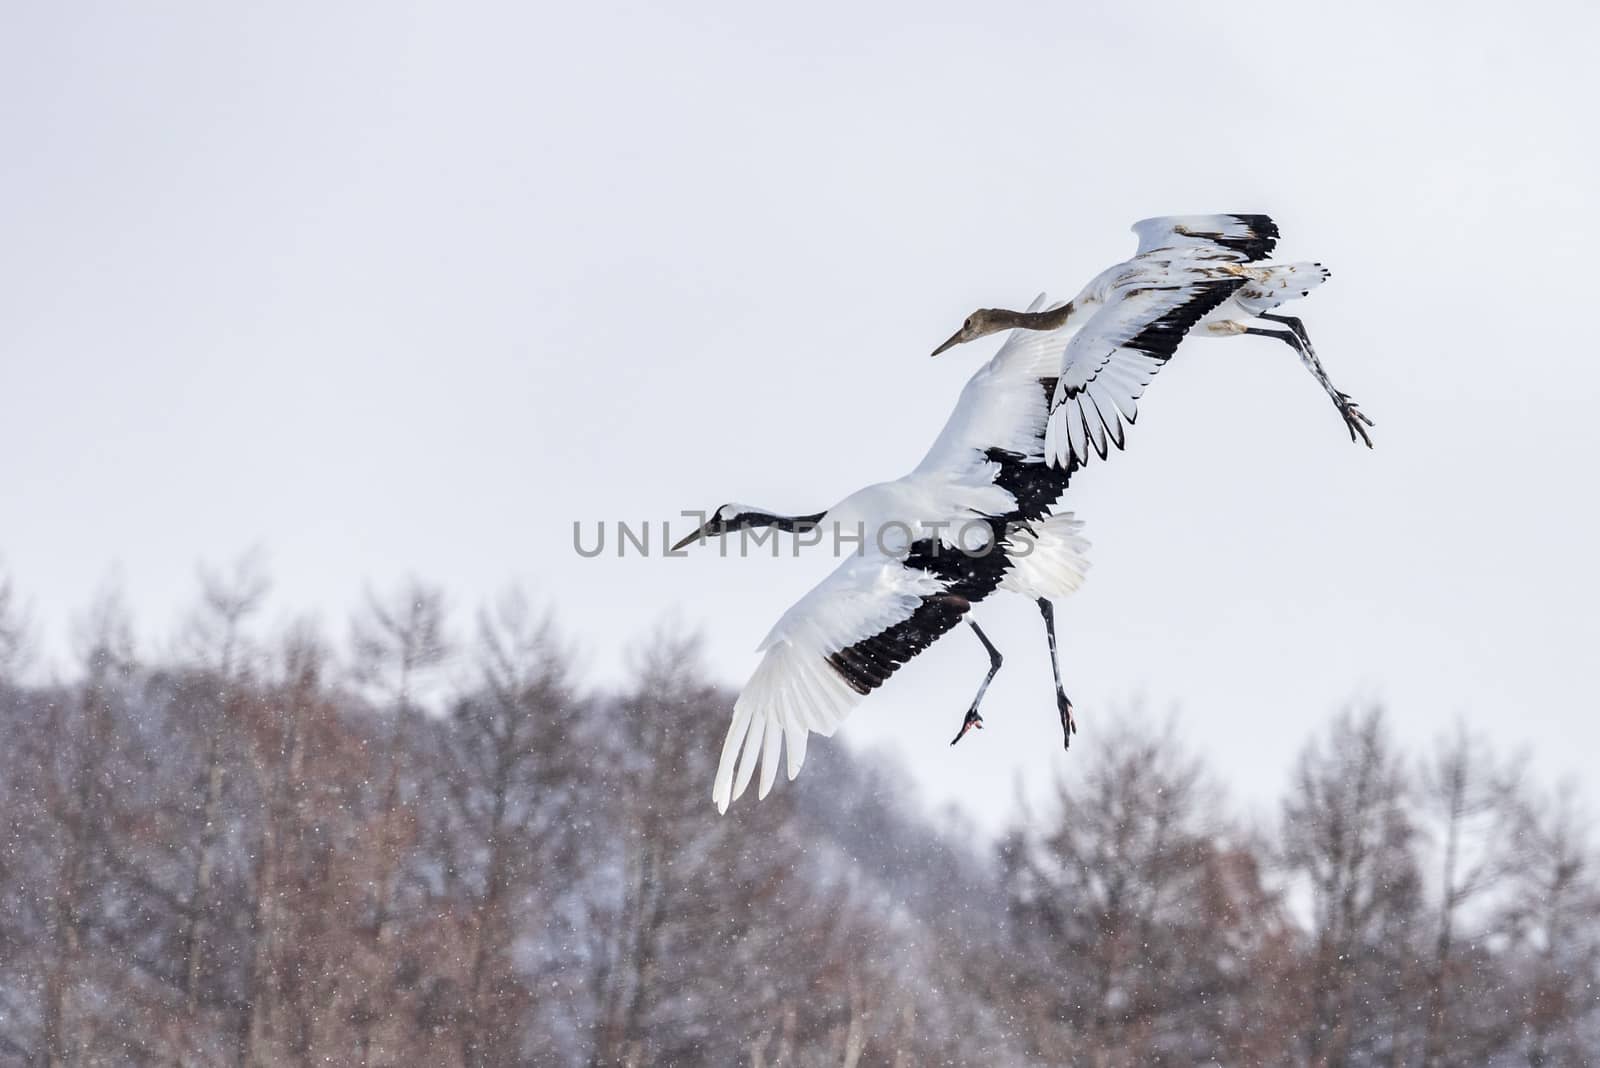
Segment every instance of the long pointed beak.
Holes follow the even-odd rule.
[[[931,356],[936,357],[961,342],[961,332],[959,331],[932,352]]]
[[[671,547],[670,552],[677,552],[689,545],[703,539],[708,536],[707,525],[703,525],[692,533],[678,541]]]

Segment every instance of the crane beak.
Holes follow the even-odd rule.
[[[958,331],[932,352],[931,356],[936,357],[951,348],[963,341],[962,335],[962,331]]]
[[[673,544],[669,552],[675,553],[694,543],[716,534],[721,533],[721,529],[709,520],[690,534]]]
[[[698,529],[694,532],[673,544],[669,552],[675,553],[680,551],[690,544],[695,542],[703,537],[704,527]]]

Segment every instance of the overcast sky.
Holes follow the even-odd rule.
[[[0,23],[0,553],[55,642],[113,567],[148,636],[167,634],[194,591],[194,565],[262,545],[276,577],[275,613],[320,609],[335,633],[366,583],[387,587],[411,571],[446,586],[461,614],[512,579],[556,605],[596,679],[611,678],[663,617],[704,630],[712,668],[741,683],[770,624],[833,560],[577,558],[572,522],[660,519],[733,500],[808,512],[915,464],[994,340],[926,358],[974,306],[1024,306],[1040,289],[1062,298],[1135,247],[1129,223],[1157,213],[1267,211],[1282,225],[1281,256],[1323,261],[1335,275],[1302,309],[1329,372],[1377,421],[1374,452],[1352,447],[1334,410],[1285,346],[1262,339],[1190,341],[1150,388],[1125,452],[1075,478],[1070,499],[1095,546],[1089,585],[1059,607],[1064,674],[1088,733],[1137,703],[1177,716],[1246,800],[1274,796],[1308,732],[1349,699],[1382,698],[1407,742],[1422,742],[1460,715],[1510,746],[1529,745],[1545,775],[1584,770],[1600,743],[1593,688],[1598,355],[1588,283],[1596,241],[1596,16],[1589,5],[1217,5],[460,5],[7,5]],[[870,699],[832,743],[896,748],[931,804],[959,798],[986,825],[1009,813],[1017,771],[1034,784],[1061,765],[1042,626],[1025,600],[996,597],[978,615],[1007,658],[986,702],[987,732],[947,747],[987,660],[969,633],[951,634]]]

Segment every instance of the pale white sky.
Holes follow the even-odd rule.
[[[1059,609],[1065,673],[1087,732],[1135,700],[1170,709],[1247,800],[1273,796],[1309,731],[1353,695],[1385,698],[1406,741],[1423,741],[1457,716],[1535,754],[1545,774],[1581,770],[1600,742],[1588,667],[1596,648],[1593,477],[1600,382],[1587,287],[1596,238],[1596,16],[1588,5],[1282,5],[695,5],[161,5],[8,5],[0,24],[0,554],[56,636],[115,564],[147,634],[167,633],[193,593],[195,563],[265,546],[277,581],[276,612],[317,608],[338,624],[367,581],[382,587],[413,571],[447,587],[462,610],[513,578],[555,604],[600,679],[666,614],[705,628],[714,670],[742,682],[766,628],[832,561],[577,559],[572,520],[644,520],[733,500],[808,512],[916,462],[990,344],[926,359],[973,306],[1025,304],[1041,288],[1063,297],[1133,247],[1132,220],[1173,212],[1267,211],[1283,225],[1282,255],[1324,261],[1335,276],[1302,310],[1332,376],[1377,419],[1375,452],[1352,447],[1327,400],[1281,344],[1193,341],[1152,385],[1126,453],[1079,476],[1072,497],[1095,547],[1090,584]],[[840,739],[897,748],[931,803],[961,797],[984,824],[1009,812],[1015,771],[1037,782],[1060,757],[1042,630],[1031,604],[998,597],[979,616],[1008,658],[985,703],[989,730],[953,750],[946,745],[987,662],[970,634],[951,635],[865,704]]]

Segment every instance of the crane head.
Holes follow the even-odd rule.
[[[1003,310],[982,308],[968,316],[958,331],[930,354],[935,357],[958,344],[964,343],[1015,326],[1015,322]]]
[[[750,510],[741,505],[730,503],[719,507],[709,514],[700,527],[690,534],[673,544],[670,551],[677,552],[691,544],[738,528],[737,517]]]

